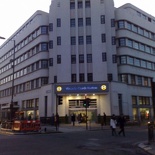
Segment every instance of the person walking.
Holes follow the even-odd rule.
[[[55,116],[55,121],[56,131],[59,130],[59,117],[58,112]]]
[[[124,128],[126,120],[125,119],[124,115],[122,114],[119,119],[119,123],[118,121],[120,129],[120,131],[118,133],[118,135],[121,135],[121,132],[125,138],[125,129]]]
[[[117,136],[116,129],[116,125],[117,123],[115,115],[113,114],[110,120],[110,125],[112,132],[112,136]]]
[[[71,120],[73,124],[74,127],[75,125],[75,114],[73,113],[71,117]]]

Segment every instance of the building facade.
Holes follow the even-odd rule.
[[[154,80],[155,66],[154,60],[155,56],[155,49],[154,40],[155,30],[154,26],[155,22],[155,18],[130,4],[127,4],[119,8],[115,8],[112,0],[62,0],[52,0],[49,13],[38,11],[23,24],[0,48],[0,91],[1,119],[5,119],[9,118],[10,112],[11,95],[13,89],[13,101],[15,109],[24,112],[24,118],[31,116],[32,119],[43,117],[49,117],[58,112],[61,117],[75,113],[77,117],[80,113],[85,119],[86,111],[83,103],[86,98],[89,98],[90,105],[87,109],[88,118],[95,122],[98,115],[103,115],[104,111],[109,116],[113,114],[117,115],[124,114],[130,116],[131,119],[148,119],[154,116],[153,110],[152,93],[151,84]]]

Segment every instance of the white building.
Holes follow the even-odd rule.
[[[19,28],[0,48],[0,101],[2,118],[7,118],[9,114],[9,109],[11,101],[12,75],[11,60],[13,57],[14,46],[12,40],[15,40],[15,54],[14,95],[13,97],[14,107],[24,112],[24,117],[31,115],[32,118],[45,117],[51,117],[53,113],[58,112],[61,117],[65,117],[65,115],[71,115],[72,113],[85,115],[85,107],[83,107],[83,103],[86,97],[90,99],[90,105],[88,109],[88,118],[95,121],[98,114],[103,115],[103,111],[109,116],[113,114],[118,115],[123,113],[133,119],[143,119],[153,115],[152,95],[151,88],[151,82],[154,78],[155,62],[154,64],[155,49],[154,40],[155,30],[154,26],[155,22],[155,18],[130,4],[127,4],[119,8],[114,8],[113,0],[52,0],[49,13],[38,11]],[[62,104],[59,105],[58,97],[62,96]]]

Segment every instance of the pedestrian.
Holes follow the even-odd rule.
[[[71,120],[73,124],[74,127],[75,125],[75,114],[73,113],[71,117]]]
[[[103,123],[106,127],[106,114],[104,112],[103,117]]]
[[[60,129],[59,128],[59,117],[58,112],[55,116],[55,122],[56,130]]]
[[[124,128],[126,120],[125,119],[124,115],[122,114],[119,119],[118,123],[120,128],[120,132],[119,130],[118,135],[121,135],[121,132],[125,138],[125,129]]]
[[[116,125],[117,123],[115,115],[113,114],[110,120],[110,125],[112,132],[112,136],[117,136],[116,129]]]

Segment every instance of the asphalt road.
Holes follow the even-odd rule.
[[[146,153],[136,147],[137,144],[142,141],[146,141],[147,139],[147,132],[148,134],[147,128],[131,127],[126,129],[126,137],[120,136],[111,136],[111,132],[109,128],[109,130],[83,131],[79,132],[57,133],[46,134],[24,135],[0,135],[0,155],[146,155]]]

